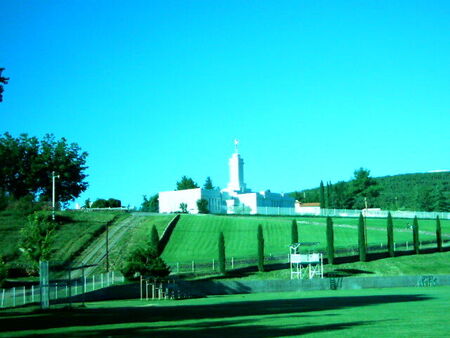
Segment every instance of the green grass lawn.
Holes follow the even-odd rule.
[[[266,254],[279,255],[288,254],[291,237],[291,226],[292,218],[286,217],[267,217],[263,216],[247,217],[240,217],[209,215],[182,215],[163,254],[163,258],[169,263],[184,262],[191,260],[201,260],[206,261],[217,257],[217,244],[219,232],[223,231],[225,237],[227,257],[241,258],[246,257],[255,257],[257,252],[256,235],[258,223],[263,226]],[[299,238],[301,242],[319,242],[317,246],[309,247],[306,250],[325,249],[326,243],[326,235],[325,218],[307,217],[296,217],[298,222]],[[351,218],[334,218],[335,228],[335,248],[341,247],[356,246],[358,242],[358,233],[356,227],[359,219]],[[386,219],[367,219],[368,232],[368,243],[377,245],[386,243]],[[394,236],[396,242],[412,242],[412,231],[406,227],[412,220],[393,220],[396,230]],[[435,220],[426,221],[419,221],[422,230],[435,231]],[[420,240],[431,240],[435,239],[434,233],[430,234],[420,234]],[[450,233],[449,221],[442,221],[443,232]]]
[[[404,288],[275,293],[266,293],[218,296],[205,298],[174,301],[141,301],[137,300],[88,303],[85,308],[51,310],[47,312],[31,312],[30,308],[0,311],[0,335],[9,337],[35,335],[58,336],[101,336],[202,337],[238,337],[245,336],[268,337],[308,335],[313,336],[379,337],[383,336],[402,337],[448,336],[450,325],[448,321],[448,313],[450,301],[450,287],[434,287],[432,288]]]
[[[66,263],[73,258],[75,254],[80,252],[93,238],[103,232],[107,223],[121,220],[129,216],[128,213],[113,211],[87,212],[78,211],[63,211],[56,214],[64,217],[65,222],[58,225],[52,243],[52,260],[59,264]],[[18,248],[20,240],[20,232],[28,218],[19,214],[4,211],[0,213],[0,255],[4,256],[8,262],[17,263],[25,263]]]

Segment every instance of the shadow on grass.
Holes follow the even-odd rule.
[[[324,277],[348,277],[363,274],[374,274],[374,272],[364,270],[356,269],[335,269],[335,270],[325,273],[324,272]]]
[[[305,325],[311,316],[321,317],[320,311],[369,306],[379,304],[411,302],[428,300],[430,297],[423,295],[378,295],[376,296],[328,297],[294,299],[241,301],[228,301],[225,297],[222,303],[202,305],[184,305],[160,306],[151,306],[100,308],[85,308],[54,310],[24,314],[19,311],[0,312],[0,332],[23,330],[30,332],[37,330],[56,328],[62,329],[76,326],[78,334],[95,332],[102,335],[154,335],[158,336],[179,335],[217,335],[221,336],[232,335],[254,335],[263,337],[284,336],[327,330],[337,330],[356,325],[362,325],[367,322],[341,323],[337,324],[310,326],[302,326],[294,328],[271,327],[255,325],[265,318],[252,319],[252,323],[243,321],[240,317],[251,316],[277,316],[280,320],[280,326],[284,318],[300,317],[296,325]],[[201,322],[185,327],[179,326],[178,322],[185,320],[195,320]],[[106,327],[102,331],[97,325],[127,325],[127,329],[118,328],[112,329]],[[229,325],[239,325],[236,327],[229,327]],[[152,326],[146,328],[145,323]],[[300,322],[303,318],[305,322]]]

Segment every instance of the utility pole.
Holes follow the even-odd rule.
[[[52,219],[54,222],[55,218],[55,178],[60,178],[60,175],[55,175],[55,171],[52,171]]]

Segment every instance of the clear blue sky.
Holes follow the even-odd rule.
[[[78,200],[115,197],[125,204],[140,205],[143,195],[174,189],[176,181],[186,174],[202,185],[209,175],[215,184],[225,188],[228,180],[228,159],[234,150],[233,139],[240,139],[240,151],[245,161],[245,181],[251,189],[285,192],[318,186],[320,180],[333,182],[351,179],[354,169],[367,167],[373,176],[450,169],[450,1],[444,1],[136,1],[2,1],[0,5],[0,64],[11,79],[4,92],[4,102],[0,104],[0,131],[41,137],[48,132],[75,142],[88,152],[89,189]]]

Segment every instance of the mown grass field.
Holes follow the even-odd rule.
[[[256,237],[258,224],[262,224],[264,234],[266,255],[288,255],[291,238],[291,226],[292,218],[284,217],[266,217],[262,216],[250,217],[241,217],[210,215],[182,215],[163,254],[163,258],[168,262],[178,262],[192,260],[210,260],[217,257],[217,245],[219,233],[223,232],[225,237],[227,257],[241,258],[246,257],[255,257],[257,253],[257,246]],[[307,247],[306,251],[320,248],[324,249],[326,245],[326,219],[313,217],[296,217],[298,223],[299,237],[300,242],[318,242],[316,246]],[[350,218],[334,218],[335,248],[341,247],[356,246],[358,242],[358,233],[357,229],[358,219]],[[386,219],[367,219],[368,245],[386,244]],[[412,232],[407,226],[412,220],[394,220],[395,230],[395,242],[412,242]],[[419,224],[420,230],[430,232],[420,234],[420,240],[435,240],[435,220],[420,220]],[[450,221],[441,221],[443,232],[450,233]]]
[[[65,309],[55,309],[49,312],[33,311],[29,308],[0,311],[0,336],[11,337],[35,335],[55,336],[100,336],[197,337],[240,337],[244,336],[271,337],[308,335],[312,336],[379,337],[385,336],[400,337],[411,337],[448,336],[450,325],[448,321],[448,312],[450,301],[450,287],[345,290],[305,292],[267,293],[232,295],[173,301],[144,301],[136,300],[87,303],[85,308]]]

